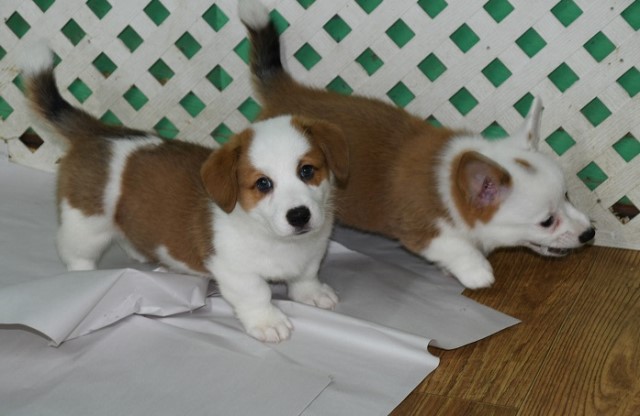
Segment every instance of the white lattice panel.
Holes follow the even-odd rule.
[[[436,123],[484,132],[488,137],[501,136],[518,128],[534,94],[542,97],[545,105],[542,128],[543,150],[559,160],[566,172],[573,201],[592,216],[599,230],[597,244],[640,249],[640,156],[640,95],[640,0],[625,0],[282,0],[266,2],[283,34],[283,50],[288,67],[297,79],[321,87],[382,98]],[[59,146],[29,119],[15,65],[16,57],[32,42],[45,37],[61,60],[56,70],[61,90],[71,102],[108,121],[156,131],[162,136],[197,141],[224,141],[228,135],[247,126],[257,115],[260,106],[252,94],[246,61],[248,48],[245,32],[236,15],[236,1],[166,0],[1,0],[0,11],[0,101],[1,137],[8,140],[11,157],[20,163],[52,170],[61,153]]]

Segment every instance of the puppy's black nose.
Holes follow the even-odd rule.
[[[286,217],[289,224],[294,227],[300,228],[306,225],[310,221],[311,215],[310,210],[305,206],[300,206],[291,209],[287,212]]]
[[[592,227],[582,233],[579,237],[579,239],[580,243],[584,244],[590,241],[594,238],[595,234],[595,229]]]

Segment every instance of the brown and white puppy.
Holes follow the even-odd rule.
[[[166,141],[142,131],[107,125],[66,102],[57,88],[53,71],[53,56],[50,50],[34,48],[23,67],[32,106],[42,118],[69,142],[69,150],[59,164],[58,180],[59,228],[57,243],[60,256],[70,270],[93,270],[105,248],[114,240],[120,242],[128,253],[137,260],[158,262],[173,270],[211,277],[217,281],[221,294],[232,306],[248,333],[257,339],[274,342],[289,338],[292,325],[286,316],[271,303],[271,292],[266,280],[288,282],[290,299],[330,309],[338,302],[334,290],[318,280],[317,272],[326,250],[333,221],[332,182],[345,180],[348,172],[348,149],[341,131],[330,123],[293,116],[282,116],[257,123],[234,137],[219,150],[179,141]]]
[[[448,270],[468,288],[486,287],[494,282],[493,271],[485,256],[495,248],[509,246],[526,246],[543,255],[552,256],[561,255],[592,240],[595,232],[588,218],[568,201],[563,173],[557,163],[537,150],[541,103],[537,99],[521,130],[506,140],[488,142],[480,136],[432,126],[403,110],[374,99],[343,95],[304,86],[292,79],[282,66],[278,35],[265,7],[256,0],[239,0],[239,15],[248,30],[252,44],[251,68],[255,86],[264,106],[263,118],[290,112],[327,120],[341,127],[349,143],[350,155],[350,177],[347,185],[337,191],[335,202],[337,218],[342,224],[399,240],[405,247]]]

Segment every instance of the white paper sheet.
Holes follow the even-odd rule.
[[[205,299],[206,283],[202,278],[150,271],[151,266],[132,263],[115,247],[100,262],[101,271],[67,273],[57,257],[54,244],[56,224],[53,175],[10,164],[0,158],[0,325],[0,383],[0,403],[3,415],[24,414],[96,415],[133,414],[257,414],[362,415],[388,414],[438,363],[425,349],[430,341],[443,348],[454,348],[490,335],[518,321],[462,297],[460,284],[387,240],[339,229],[335,237],[360,253],[333,242],[320,276],[337,290],[342,301],[334,312],[282,300],[275,301],[290,316],[295,328],[291,339],[279,345],[262,344],[246,335],[222,298]],[[47,347],[47,340],[28,331],[29,326],[57,343],[68,340],[57,348]]]

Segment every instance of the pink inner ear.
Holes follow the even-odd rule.
[[[493,204],[496,200],[499,193],[499,190],[494,181],[489,177],[484,177],[481,185],[476,195],[475,204],[481,207],[485,207]]]

